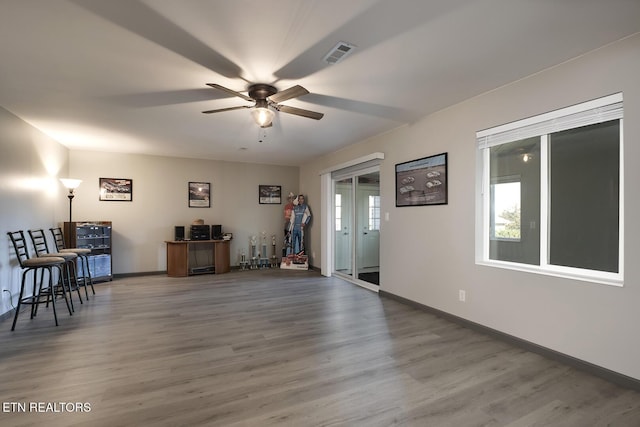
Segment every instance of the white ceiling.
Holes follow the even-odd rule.
[[[0,0],[0,105],[70,148],[292,165],[299,165],[313,158],[402,125],[466,99],[514,81],[640,31],[640,0],[183,0]],[[251,104],[205,85],[213,82],[243,93],[254,82],[274,84],[280,91],[299,83],[311,93],[282,103],[326,114],[320,121],[277,112],[273,127],[263,130],[253,123],[249,110],[244,109],[208,115],[200,111]],[[321,60],[339,40],[359,46],[353,55],[333,66]]]

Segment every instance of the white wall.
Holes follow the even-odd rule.
[[[249,254],[249,237],[267,231],[269,248],[271,252],[271,235],[276,234],[277,256],[281,254],[283,235],[283,211],[287,193],[298,192],[299,168],[289,167],[168,157],[94,152],[73,150],[70,154],[70,176],[83,180],[73,202],[73,220],[78,221],[109,220],[113,222],[113,269],[115,274],[165,271],[166,267],[166,246],[164,241],[173,239],[175,225],[189,226],[195,219],[204,219],[205,224],[221,224],[224,232],[234,233],[231,243],[231,265],[238,265],[239,254],[243,250]],[[98,201],[99,177],[110,178],[129,178],[133,180],[133,197],[131,202],[109,201]],[[188,185],[190,181],[211,182],[211,208],[188,208]],[[258,188],[259,184],[282,185],[283,204],[260,205],[258,201]]]
[[[0,236],[3,240],[0,246],[0,288],[2,292],[0,299],[0,315],[12,309],[11,303],[16,304],[20,288],[21,272],[7,232],[23,230],[28,240],[27,230],[42,228],[49,234],[48,229],[56,225],[56,221],[65,211],[67,204],[66,191],[57,179],[66,175],[68,159],[68,150],[26,123],[5,109],[0,107]]]
[[[381,168],[382,213],[389,212],[390,220],[381,225],[381,289],[521,338],[640,380],[640,342],[637,338],[637,326],[640,322],[640,263],[636,262],[640,253],[640,194],[634,186],[640,179],[640,169],[636,164],[640,158],[640,84],[640,35],[636,35],[558,66],[431,115],[420,121],[316,160],[301,167],[300,187],[311,199],[320,200],[319,170],[377,151],[383,151],[386,156]],[[476,131],[614,93],[624,93],[625,209],[625,284],[622,288],[474,265],[474,259],[476,180],[477,169],[475,139]],[[394,208],[394,164],[442,152],[449,152],[449,204],[440,206]],[[315,227],[312,231],[312,251],[320,255],[320,227]],[[458,302],[458,289],[466,290],[467,303]]]

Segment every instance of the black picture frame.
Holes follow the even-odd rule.
[[[282,198],[282,191],[281,186],[277,185],[259,185],[258,196],[259,194],[259,204],[281,204]]]
[[[99,178],[99,201],[126,201],[131,202],[133,193],[132,190],[132,179],[116,178]]]
[[[396,164],[395,169],[396,207],[439,205],[444,205],[448,204],[448,152],[438,154],[418,159]]]
[[[188,182],[188,206],[191,208],[210,208],[211,204],[211,187],[209,182]]]

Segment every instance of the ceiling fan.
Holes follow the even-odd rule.
[[[236,91],[214,83],[207,83],[208,86],[225,92],[251,102],[255,102],[254,106],[239,106],[203,111],[204,114],[209,114],[247,108],[253,109],[252,113],[256,122],[259,126],[264,128],[272,126],[272,121],[274,114],[273,110],[296,115],[313,119],[320,120],[325,114],[280,104],[279,103],[283,101],[301,96],[309,93],[308,90],[298,85],[289,88],[282,91],[278,92],[276,88],[267,84],[252,84],[248,89],[248,96]]]

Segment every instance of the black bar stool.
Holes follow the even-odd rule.
[[[19,264],[23,271],[19,296],[12,325],[11,331],[14,331],[21,306],[25,304],[31,305],[31,320],[37,315],[37,308],[39,304],[51,302],[55,325],[58,326],[58,322],[55,304],[56,295],[63,295],[70,315],[72,315],[72,311],[63,286],[59,292],[57,286],[58,281],[53,281],[53,269],[57,269],[62,276],[62,266],[65,262],[65,259],[60,257],[42,257],[30,258],[23,231],[21,231],[7,233],[12,242]],[[26,280],[28,272],[32,272],[33,278],[33,287],[31,296],[25,297]],[[44,273],[45,269],[49,274],[49,283],[47,287],[44,286]],[[37,270],[41,271],[39,287],[37,284]],[[46,301],[41,299],[46,296]]]
[[[89,299],[87,288],[87,284],[91,287],[93,295],[95,295],[95,289],[93,285],[89,264],[89,256],[91,253],[91,249],[85,248],[66,248],[65,245],[64,237],[61,227],[49,228],[54,240],[56,251],[62,253],[69,252],[77,254],[80,260],[81,265],[82,275],[78,274],[79,285],[84,287],[87,300]],[[78,272],[81,269],[77,269]]]
[[[68,284],[67,288],[70,294],[75,290],[82,305],[83,303],[77,279],[76,266],[77,255],[73,253],[49,252],[48,245],[43,229],[35,229],[33,230],[28,230],[35,252],[38,257],[45,257],[50,256],[63,258],[65,261],[63,268],[64,273],[60,278],[64,287],[64,282],[66,278]],[[74,310],[73,300],[70,295],[71,310]]]

